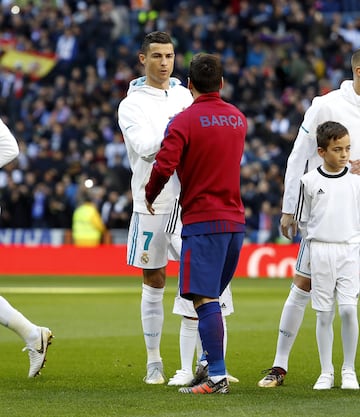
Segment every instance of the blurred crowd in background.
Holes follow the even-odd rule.
[[[16,50],[56,55],[56,65],[46,76],[36,79],[25,73],[19,64],[15,71],[0,67],[0,115],[20,144],[20,157],[0,171],[0,204],[2,208],[1,228],[71,228],[72,214],[82,193],[89,190],[108,229],[127,229],[132,205],[130,186],[131,173],[122,136],[117,121],[117,105],[126,94],[129,81],[143,74],[138,58],[138,51],[145,34],[154,30],[168,31],[176,45],[175,76],[186,82],[189,61],[194,54],[201,51],[220,54],[225,70],[222,97],[240,108],[248,118],[249,129],[242,167],[242,196],[246,209],[248,242],[279,242],[279,224],[286,162],[304,114],[313,97],[339,87],[341,81],[352,77],[350,59],[352,52],[360,47],[360,6],[358,0],[299,0],[247,1],[243,0],[181,1],[119,1],[111,0],[89,1],[2,1],[0,8],[0,44],[11,43]]]

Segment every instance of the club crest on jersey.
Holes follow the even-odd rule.
[[[149,261],[149,257],[148,253],[144,252],[141,257],[141,263],[143,264],[147,264]]]

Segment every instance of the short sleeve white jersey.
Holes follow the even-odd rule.
[[[19,152],[19,148],[16,140],[12,134],[9,129],[0,118],[0,168],[13,160],[18,156]]]
[[[170,88],[166,90],[158,89],[145,84],[145,76],[131,81],[127,96],[120,102],[118,110],[118,122],[123,135],[132,172],[132,178],[131,182],[133,198],[133,208],[136,212],[148,214],[145,202],[145,186],[148,181],[156,154],[160,148],[166,127],[170,119],[190,105],[193,99],[189,90],[182,85],[178,79],[170,77]],[[170,213],[176,197],[179,193],[180,189],[178,178],[175,174],[166,185],[154,203],[153,206],[157,214]]]
[[[325,95],[314,98],[312,104],[306,112],[302,123],[300,127],[291,153],[288,158],[284,184],[285,189],[284,191],[282,213],[294,214],[299,192],[299,180],[304,173],[322,164],[322,161],[317,152],[316,131],[318,125],[326,121],[336,121],[341,123],[348,129],[351,141],[351,159],[360,159],[360,96],[355,93],[352,81],[346,80],[341,84],[340,88]]]
[[[300,229],[304,238],[308,240],[313,240],[332,243],[360,243],[360,175],[351,174],[347,167],[341,172],[336,174],[328,172],[321,166],[302,176],[300,183],[300,190],[299,199],[295,214],[295,218],[299,223]]]

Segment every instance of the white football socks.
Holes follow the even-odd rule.
[[[192,374],[194,354],[197,342],[198,326],[198,319],[190,319],[186,317],[182,317],[180,329],[180,349],[181,369],[188,372]]]
[[[285,303],[283,308],[279,326],[279,333],[277,343],[277,347],[273,367],[280,367],[287,371],[288,367],[288,361],[291,349],[298,333],[301,324],[303,320],[305,309],[310,299],[310,293],[299,288],[292,284],[289,295]]]
[[[332,361],[333,340],[334,336],[333,329],[333,323],[335,312],[333,311],[317,311],[316,314],[317,318],[316,325],[316,336],[321,367],[321,373],[334,373],[334,369]]]
[[[342,369],[348,369],[355,370],[355,363],[357,348],[359,331],[358,322],[357,310],[357,306],[351,305],[339,305],[339,314],[341,318],[341,332],[343,348],[343,353],[344,359]]]
[[[17,310],[10,305],[10,304],[4,297],[0,296],[0,323],[5,326],[17,333],[25,342],[25,343],[29,343],[36,340],[39,336],[39,327],[31,322],[22,314]]]
[[[161,362],[160,349],[160,342],[164,318],[163,301],[164,288],[154,288],[144,284],[142,286],[141,315],[144,338],[147,351],[147,363],[157,362]]]
[[[227,326],[226,317],[224,316],[222,316],[224,331],[223,346],[224,358],[226,357],[227,345],[228,336],[227,333]]]

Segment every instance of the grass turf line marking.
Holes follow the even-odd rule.
[[[141,288],[125,287],[61,287],[0,287],[0,293],[17,294],[29,294],[27,293],[36,294],[96,294],[100,293],[104,294],[113,293],[137,293],[141,292]]]

